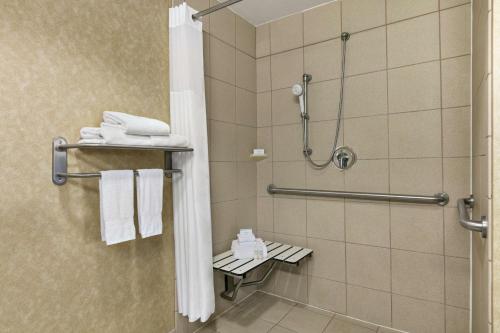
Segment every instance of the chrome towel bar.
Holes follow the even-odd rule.
[[[57,137],[53,139],[52,146],[52,180],[54,184],[60,186],[65,184],[68,178],[97,178],[101,177],[101,172],[71,173],[68,172],[68,150],[74,149],[85,150],[104,150],[133,151],[137,150],[144,151],[159,151],[164,153],[164,165],[163,169],[165,176],[169,177],[174,173],[181,173],[182,170],[172,168],[172,153],[192,152],[194,148],[184,147],[154,146],[122,145],[98,144],[69,144],[66,139],[62,137]],[[136,170],[134,174],[138,174]]]
[[[92,173],[57,173],[58,178],[59,177],[70,178],[100,178],[102,173],[98,172],[94,172]],[[171,170],[164,170],[164,172],[165,176],[169,176],[174,173],[180,173],[183,171],[179,169],[173,169]],[[134,174],[138,176],[138,171],[134,169]]]
[[[459,216],[459,222],[461,226],[468,230],[479,232],[481,232],[481,236],[486,239],[488,232],[488,222],[485,216],[481,216],[481,220],[472,220],[469,215],[468,208],[474,208],[475,200],[472,194],[469,198],[463,198],[458,200],[457,204]]]
[[[360,192],[334,191],[324,190],[317,190],[293,188],[279,188],[272,184],[270,184],[267,189],[268,193],[273,194],[281,194],[303,196],[328,197],[337,198],[342,198],[360,200],[386,201],[427,204],[436,204],[444,207],[449,201],[449,197],[447,193],[438,193],[432,196],[417,195],[395,194]]]

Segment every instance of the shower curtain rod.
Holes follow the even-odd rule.
[[[234,4],[243,1],[241,0],[228,0],[226,1],[218,4],[205,10],[203,10],[193,15],[192,16],[193,20],[195,20],[199,19],[204,16],[224,8]]]

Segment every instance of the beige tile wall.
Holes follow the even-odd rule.
[[[256,28],[228,9],[224,9],[204,17],[205,78],[210,148],[209,154],[211,182],[212,221],[213,247],[214,253],[226,252],[240,227],[257,229],[257,188],[256,184],[257,174],[256,162],[250,160],[250,154],[257,145],[257,120],[256,65]],[[226,309],[232,304],[222,299],[218,294],[225,288],[222,274],[215,273],[216,303],[216,314]],[[199,11],[218,3],[214,0],[188,0],[187,4]],[[178,317],[177,328],[179,332],[190,332],[200,324],[187,324],[185,318]],[[251,291],[245,289],[240,292],[242,298]],[[174,5],[181,2],[173,0]]]
[[[456,200],[470,194],[470,57],[471,5],[466,1],[343,0],[334,2],[257,27],[257,143],[268,151],[269,159],[257,163],[257,227],[261,235],[269,239],[306,244],[315,251],[311,261],[298,269],[284,269],[266,286],[266,290],[320,307],[411,332],[468,332],[469,294],[469,234],[457,225]],[[305,162],[301,150],[302,143],[298,103],[289,89],[306,72],[314,75],[310,88],[311,143],[315,160],[326,159],[331,148],[337,114],[340,71],[341,30],[352,34],[347,47],[345,109],[341,142],[355,149],[359,159],[352,169],[341,172],[332,167],[317,171]],[[281,186],[360,191],[430,194],[445,191],[451,195],[450,203],[444,208],[427,206],[271,196],[266,193],[265,186],[271,182]]]
[[[168,0],[140,2],[112,0],[100,2],[31,0],[27,1],[1,1],[0,6],[0,114],[0,160],[0,222],[0,332],[169,332],[174,326],[174,269],[170,181],[165,188],[164,231],[163,236],[136,240],[108,247],[100,240],[98,180],[93,179],[69,180],[65,186],[55,186],[51,180],[51,142],[53,137],[64,136],[71,142],[77,141],[81,126],[99,126],[104,109],[134,113],[168,121]],[[72,172],[87,172],[110,169],[152,168],[163,166],[163,154],[153,152],[107,152],[78,151],[69,153],[69,167]]]
[[[491,147],[490,151],[492,156],[490,168],[491,172],[490,177],[490,183],[492,187],[492,198],[498,198],[500,195],[500,178],[498,173],[499,169],[500,155],[500,142],[499,138],[500,128],[498,120],[497,122],[499,109],[498,96],[500,96],[500,87],[498,83],[498,78],[492,84],[491,89],[491,107],[489,120],[492,132]],[[497,259],[500,258],[500,248],[496,240],[500,238],[497,227],[493,226],[492,235],[490,242],[492,242],[493,261],[492,268],[492,285],[492,321],[493,331],[498,330],[500,326],[500,295],[499,291],[500,285],[500,261]],[[492,42],[490,55],[491,59],[498,59],[498,54],[500,43],[500,31],[498,23],[493,23],[495,19],[498,22],[499,12],[498,2],[495,2],[490,14],[491,18],[489,22],[491,31],[491,40]],[[491,208],[492,212],[490,218],[492,224],[497,221],[500,216],[500,207],[497,200],[492,200]],[[494,77],[499,78],[500,72],[500,67],[497,60],[491,64],[491,72]]]
[[[492,272],[493,259],[492,246],[494,235],[492,207],[493,207],[492,178],[493,151],[492,146],[492,77],[493,77],[491,56],[493,51],[492,42],[492,15],[491,1],[483,0],[478,0],[473,2],[472,14],[473,18],[472,34],[473,38],[472,51],[472,104],[474,112],[472,114],[472,154],[473,158],[472,169],[472,192],[475,196],[477,205],[473,210],[474,218],[479,219],[482,215],[486,216],[490,222],[490,232],[487,240],[482,239],[478,234],[473,235],[472,242],[472,283],[474,290],[472,297],[472,331],[481,333],[493,331],[492,288]]]

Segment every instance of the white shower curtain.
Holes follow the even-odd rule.
[[[214,311],[215,305],[213,281],[209,167],[203,60],[203,42],[202,23],[191,18],[195,11],[184,3],[169,10],[170,98],[171,128],[173,133],[187,136],[195,152],[189,153],[175,153],[173,157],[173,167],[184,170],[181,175],[174,175],[173,180],[174,230],[176,266],[176,280],[178,312],[188,317],[190,322],[198,320],[206,321]]]

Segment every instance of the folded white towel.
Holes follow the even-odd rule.
[[[254,236],[253,231],[252,229],[246,228],[242,228],[244,229],[240,229],[239,234],[246,236]]]
[[[256,239],[254,234],[253,233],[252,229],[240,229],[240,231],[237,236],[238,240],[240,243],[249,242],[255,242]]]
[[[99,127],[84,127],[80,129],[80,138],[83,139],[102,139],[101,132],[101,128]]]
[[[172,134],[168,136],[151,136],[151,142],[153,146],[159,146],[180,147],[188,147],[189,143],[188,139],[184,136],[175,134]]]
[[[246,248],[250,248],[254,249],[255,247],[256,242],[255,241],[251,242],[241,242],[237,241],[237,243],[235,244],[237,244],[239,248],[245,249]]]
[[[101,134],[105,140],[106,144],[127,145],[157,146],[186,147],[189,145],[188,139],[183,136],[174,134],[167,136],[147,136],[126,134],[124,129],[120,126],[107,123],[101,123]]]
[[[160,169],[140,169],[136,178],[137,184],[137,203],[138,213],[139,231],[143,239],[144,238],[162,234],[162,217],[163,195],[163,189],[164,171]]]
[[[126,241],[135,239],[134,212],[133,184],[134,178],[134,174],[132,170],[118,170],[114,171],[101,171],[101,178],[99,183],[100,195],[100,206],[101,236],[103,241],[110,245]]]
[[[138,145],[151,146],[152,144],[150,136],[130,135],[126,134],[124,129],[120,126],[106,123],[101,123],[101,134],[105,140],[106,144],[111,144],[134,145]]]
[[[255,254],[255,243],[250,246],[241,246],[238,242],[237,240],[233,240],[232,243],[231,249],[233,253],[233,256],[237,259],[245,259],[254,258]]]
[[[245,259],[254,258],[259,259],[266,258],[268,254],[266,245],[259,237],[255,242],[244,243],[244,244],[240,243],[236,240],[232,241],[231,249],[234,257],[237,259]]]
[[[111,124],[120,125],[124,129],[126,134],[135,135],[158,136],[165,136],[170,135],[170,126],[166,123],[162,121],[155,119],[131,115],[126,113],[109,111],[105,111],[103,114],[103,122]]]
[[[259,254],[262,258],[266,258],[268,254],[267,247],[264,242],[261,238],[257,238],[256,241],[256,251],[259,250],[260,250]]]
[[[254,235],[253,234],[247,235],[239,233],[237,236],[239,243],[242,244],[248,242],[255,242],[256,239]]]
[[[105,140],[102,138],[99,139],[97,138],[93,139],[81,139],[77,142],[80,144],[105,144]]]

